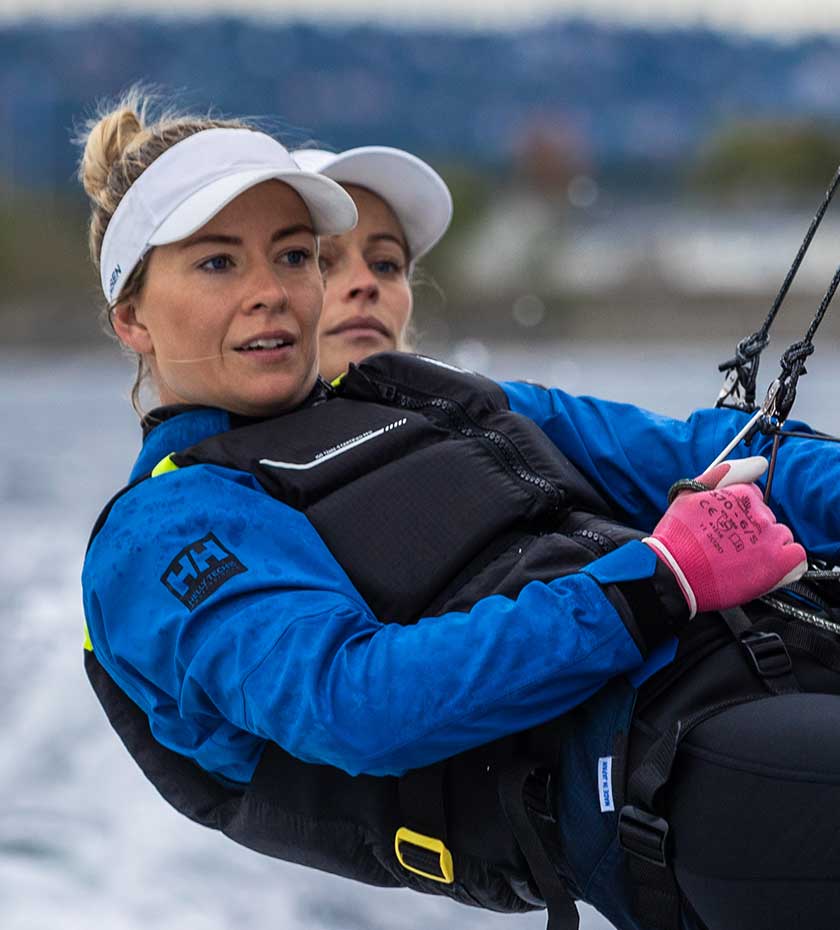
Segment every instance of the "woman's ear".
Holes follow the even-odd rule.
[[[138,320],[135,305],[129,300],[118,302],[111,312],[112,323],[114,331],[121,343],[135,352],[142,355],[154,354],[154,346],[148,329]]]

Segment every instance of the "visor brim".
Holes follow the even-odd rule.
[[[149,246],[163,245],[179,241],[193,234],[207,223],[238,196],[257,184],[273,179],[285,183],[299,194],[310,214],[316,235],[337,235],[354,228],[358,218],[355,204],[341,185],[322,175],[297,171],[285,171],[274,168],[260,168],[233,173],[206,185],[176,207],[157,229],[148,241]]]

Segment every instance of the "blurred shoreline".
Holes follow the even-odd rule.
[[[728,293],[693,295],[664,290],[656,292],[630,287],[619,292],[596,297],[583,293],[545,299],[529,293],[513,297],[483,297],[469,303],[462,298],[457,301],[419,293],[414,325],[418,349],[431,345],[444,349],[461,341],[476,339],[490,342],[541,345],[547,342],[658,344],[687,342],[733,344],[759,329],[772,303],[774,293],[733,297]],[[3,332],[2,346],[46,352],[100,350],[119,355],[119,347],[99,321],[99,309],[94,299],[86,306],[59,298],[39,297],[0,305],[0,326]],[[790,342],[802,338],[816,311],[820,294],[792,295],[787,299],[772,330],[773,343],[768,352],[776,358]],[[840,339],[840,311],[830,309],[816,339],[837,344]]]
[[[815,204],[788,205],[785,209],[729,208],[677,198],[672,202],[612,202],[609,194],[597,190],[586,208],[576,207],[565,197],[546,198],[533,188],[513,184],[460,211],[456,200],[456,222],[441,244],[422,262],[414,281],[416,330],[421,338],[439,345],[472,337],[526,342],[558,339],[650,341],[713,339],[737,341],[755,331],[762,324],[807,229]],[[43,203],[31,213],[23,202],[16,212],[30,224],[17,223],[4,260],[14,272],[0,277],[0,321],[3,345],[92,346],[109,344],[102,322],[103,299],[86,253],[82,214],[63,205],[52,211]],[[805,332],[840,261],[840,220],[829,212],[811,246],[775,326],[774,336],[789,343]],[[840,328],[829,310],[820,338],[840,339]],[[50,268],[43,274],[35,257],[43,251],[50,255]]]

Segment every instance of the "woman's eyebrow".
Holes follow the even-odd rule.
[[[301,223],[279,229],[274,232],[271,238],[272,243],[292,235],[302,232],[315,236],[314,230],[309,224]]]
[[[188,239],[181,243],[180,248],[185,249],[198,245],[209,244],[218,244],[238,246],[242,245],[243,241],[240,237],[221,234],[210,233]],[[270,241],[274,243],[295,234],[302,232],[315,235],[313,228],[307,224],[302,223],[278,229],[272,234]]]
[[[238,237],[219,234],[207,234],[185,240],[180,245],[181,250],[186,249],[201,244],[211,243],[215,244],[238,245],[242,245],[242,239]]]
[[[392,234],[383,232],[384,233],[376,233],[368,236],[368,242],[372,243],[385,240],[394,242],[396,244],[402,249],[406,256],[408,256],[408,248],[406,243],[400,238]]]

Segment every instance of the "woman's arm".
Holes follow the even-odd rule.
[[[425,618],[412,627],[380,622],[372,613],[304,516],[219,468],[196,466],[146,481],[119,500],[89,550],[84,572],[85,606],[94,652],[110,674],[149,716],[156,738],[211,770],[230,774],[256,764],[259,746],[250,737],[275,741],[300,759],[334,765],[352,773],[392,774],[420,766],[547,720],[586,699],[613,676],[641,665],[642,651],[608,595],[611,581],[651,576],[658,562],[649,547],[635,544],[605,566],[547,583],[531,582],[514,598],[488,596],[467,612]]]
[[[700,475],[744,425],[749,415],[729,409],[705,409],[694,412],[686,421],[671,419],[634,406],[587,397],[575,397],[557,389],[547,389],[530,383],[505,383],[503,387],[513,410],[537,422],[560,450],[570,458],[635,527],[650,531],[666,508],[668,489],[675,480]],[[795,438],[782,441],[770,502],[779,519],[789,525],[800,542],[811,554],[832,560],[840,560],[840,444]],[[731,454],[731,458],[770,454],[773,438],[758,433],[749,445],[742,442]],[[810,430],[808,426],[797,422],[796,429]]]

